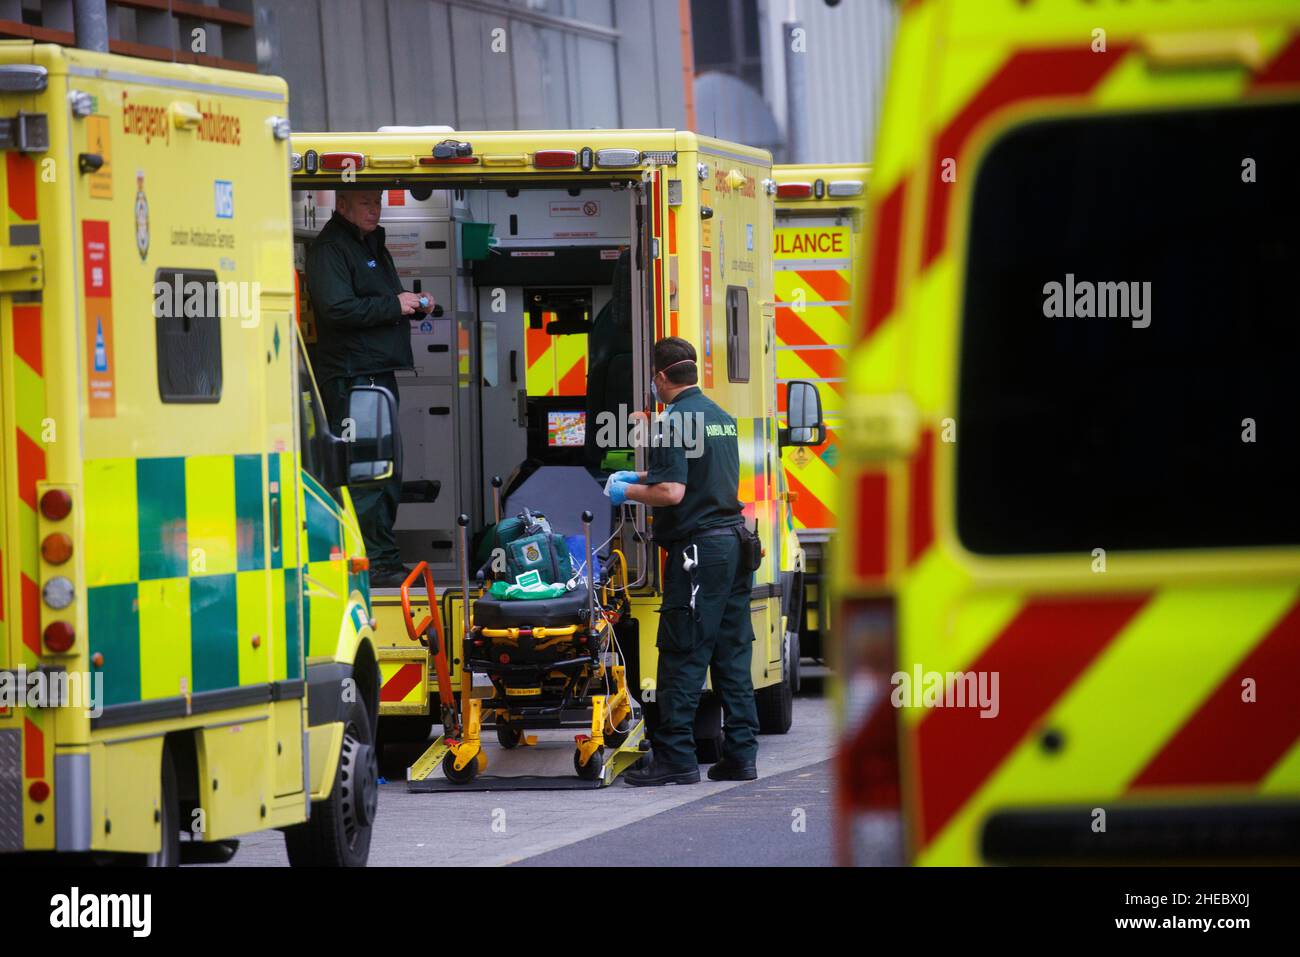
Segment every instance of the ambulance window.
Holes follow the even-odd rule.
[[[748,289],[744,287],[728,286],[726,297],[727,346],[728,379],[733,382],[748,382],[750,377],[750,357]]]
[[[328,422],[315,391],[312,378],[305,361],[299,356],[298,381],[301,459],[303,468],[323,485],[327,484],[322,468],[320,442],[329,431]]]
[[[1300,233],[1291,214],[1300,209],[1300,178],[1293,173],[1300,146],[1300,103],[1043,121],[1016,128],[994,143],[975,173],[966,254],[955,446],[957,532],[967,548],[981,554],[1076,553],[1087,570],[1095,549],[1162,550],[1300,545],[1300,512],[1293,500],[1300,483],[1300,322],[1296,321],[1295,277],[1300,275]]]
[[[154,304],[159,394],[163,403],[217,403],[222,394],[222,367],[220,322],[221,302],[225,291],[212,270],[188,270],[163,268],[156,271],[154,279]]]

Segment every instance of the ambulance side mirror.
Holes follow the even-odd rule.
[[[787,427],[779,430],[779,442],[782,447],[814,446],[822,444],[826,439],[826,429],[823,419],[819,393],[812,383],[804,381],[792,381],[787,384]]]
[[[388,390],[379,386],[358,386],[349,392],[348,418],[353,430],[352,436],[343,436],[347,449],[347,485],[352,486],[376,485],[391,479],[401,469],[401,444],[396,425],[396,401]]]

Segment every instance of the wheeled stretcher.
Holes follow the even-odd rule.
[[[582,513],[586,559],[564,592],[555,597],[521,600],[494,597],[485,589],[491,578],[491,560],[476,573],[476,598],[468,584],[467,516],[460,516],[462,587],[466,599],[459,696],[452,687],[449,650],[428,565],[422,561],[400,587],[408,635],[429,647],[436,675],[443,733],[408,770],[408,786],[425,780],[440,766],[448,782],[469,785],[488,767],[480,732],[486,719],[494,722],[498,743],[508,750],[537,744],[530,730],[581,725],[586,733],[576,734],[572,766],[577,777],[603,787],[640,758],[644,727],[627,681],[614,626],[628,610],[626,561],[616,549],[601,563],[591,551],[590,512]],[[411,617],[409,590],[422,577],[431,612],[418,623]]]

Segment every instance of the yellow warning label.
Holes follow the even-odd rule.
[[[516,688],[506,687],[506,692],[507,696],[535,696],[541,694],[541,688]]]
[[[103,162],[99,169],[89,174],[89,195],[93,198],[112,199],[111,156],[111,137],[109,117],[102,115],[93,115],[87,118],[87,130],[88,152],[99,155]]]

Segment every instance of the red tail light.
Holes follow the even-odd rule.
[[[44,631],[44,642],[51,652],[61,654],[66,653],[73,645],[75,638],[74,630],[71,623],[63,621],[57,621],[49,624]]]
[[[813,194],[813,187],[811,183],[802,182],[798,183],[782,183],[777,185],[777,197],[781,199],[805,199],[810,198]]]
[[[69,493],[60,489],[49,489],[40,497],[40,511],[49,521],[59,521],[67,517],[71,510],[72,502]]]
[[[35,803],[42,803],[49,798],[51,791],[49,784],[44,781],[34,781],[29,787],[28,793],[31,800]]]
[[[362,171],[365,167],[365,154],[357,152],[331,152],[320,154],[320,169],[330,171],[341,171],[347,169],[354,171]]]
[[[544,150],[535,152],[533,159],[534,166],[538,168],[571,168],[577,166],[577,153],[573,150]]]
[[[859,820],[873,812],[898,812],[901,808],[901,775],[898,712],[891,699],[893,690],[892,676],[897,669],[896,610],[893,597],[848,601],[841,606],[838,627],[841,637],[839,666],[843,684],[840,744],[837,759],[837,784],[842,856],[852,858],[853,833]]]

